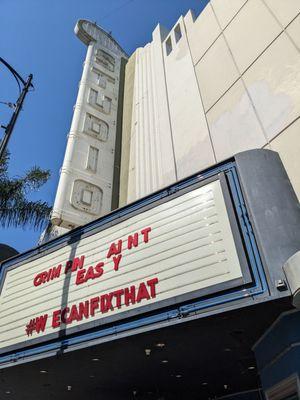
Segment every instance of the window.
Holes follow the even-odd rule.
[[[166,52],[167,56],[171,53],[172,49],[172,45],[171,38],[170,36],[166,41],[165,45],[166,47]]]
[[[182,36],[180,25],[179,23],[175,28],[174,31],[176,44],[181,38]]]

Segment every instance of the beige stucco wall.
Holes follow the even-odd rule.
[[[154,32],[152,42],[137,51],[135,60],[136,68],[131,133],[135,144],[129,156],[129,168],[135,168],[135,178],[128,181],[128,201],[134,200],[244,150],[266,147],[279,152],[298,196],[300,197],[300,155],[299,151],[300,135],[299,119],[300,113],[300,0],[212,0],[196,19],[191,11],[177,21],[169,33],[158,26]],[[159,139],[156,147],[151,145],[157,134]],[[181,33],[180,39],[175,32],[179,26]],[[153,178],[158,171],[158,179]],[[174,174],[172,174],[172,159]]]
[[[298,172],[300,168],[300,157],[296,155],[299,149],[300,135],[298,119],[300,115],[300,56],[299,52],[300,38],[300,2],[296,0],[241,0],[237,1],[212,0],[201,15],[194,22],[191,12],[185,16],[186,25],[200,90],[203,99],[210,132],[217,160],[220,161],[240,151],[265,146],[279,152],[298,196],[300,195]],[[204,36],[204,32],[210,31],[209,35]]]

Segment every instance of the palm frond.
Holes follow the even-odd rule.
[[[45,202],[38,201],[34,202],[24,200],[17,202],[12,202],[9,207],[4,208],[0,209],[0,225],[5,228],[10,227],[24,227],[31,225],[35,230],[40,229],[46,226],[49,220],[49,216],[51,211],[51,207]]]
[[[0,177],[6,176],[7,174],[8,167],[8,163],[10,158],[10,155],[8,151],[6,150],[3,155],[1,159],[0,157]]]
[[[9,178],[8,173],[8,164],[10,156],[8,151],[6,152],[0,161],[0,226],[5,227],[22,227],[33,226],[35,230],[45,227],[49,221],[49,217],[51,208],[46,202],[38,201],[29,201],[27,198],[27,194],[32,191],[38,190],[50,177],[50,170],[43,170],[36,166],[32,168],[22,177]]]
[[[24,185],[24,189],[27,190],[35,190],[39,189],[42,185],[46,183],[50,176],[50,171],[48,170],[43,170],[39,167],[35,166],[28,171],[23,179]]]

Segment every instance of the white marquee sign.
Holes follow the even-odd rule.
[[[184,194],[89,236],[33,260],[28,260],[15,268],[8,268],[4,278],[0,300],[0,348],[17,345],[33,339],[49,335],[64,329],[67,335],[70,329],[88,323],[90,328],[104,323],[107,317],[123,318],[126,311],[133,311],[148,305],[156,306],[167,300],[174,304],[180,300],[180,296],[242,277],[242,273],[220,183],[218,180]]]

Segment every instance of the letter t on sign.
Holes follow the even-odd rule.
[[[144,228],[141,232],[141,233],[143,236],[144,243],[148,243],[149,239],[149,234],[151,231],[151,227],[146,227],[148,228]]]

